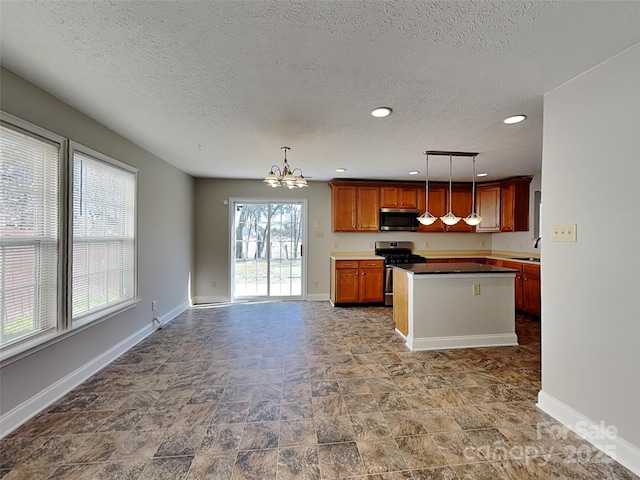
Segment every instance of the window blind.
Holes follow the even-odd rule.
[[[72,226],[73,235],[72,254],[72,316],[74,322],[103,309],[135,298],[136,235],[136,173],[120,166],[115,160],[110,161],[85,152],[77,147],[73,148]]]
[[[3,122],[0,126],[0,346],[4,347],[33,336],[55,329],[58,323],[58,279],[57,270],[59,259],[59,174],[62,157],[62,145]]]

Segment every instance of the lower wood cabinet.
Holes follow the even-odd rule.
[[[384,289],[383,285],[384,275],[384,260],[336,260],[331,258],[330,300],[334,304],[373,303],[382,303],[384,300]]]
[[[489,264],[500,266],[517,270],[515,281],[515,308],[531,314],[539,316],[541,312],[540,265],[529,264],[525,263],[505,260],[500,260],[488,259],[487,264],[489,261],[496,262]]]

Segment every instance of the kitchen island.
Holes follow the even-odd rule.
[[[472,263],[410,264],[394,266],[393,278],[394,292],[394,310],[393,314],[397,332],[405,338],[407,347],[411,350],[428,350],[513,345],[518,345],[515,327],[514,282],[516,270],[495,266]]]

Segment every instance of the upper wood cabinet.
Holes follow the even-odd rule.
[[[532,178],[527,177],[519,178],[509,179],[501,182],[501,214],[500,231],[504,232],[529,231],[529,186]]]
[[[384,186],[380,188],[381,198],[381,207],[388,208],[418,208],[418,189],[415,187],[406,187]]]
[[[379,194],[380,190],[378,186],[355,185],[331,185],[332,189],[332,231],[337,232],[355,232],[366,231],[370,232],[379,230],[379,211],[380,207]]]
[[[434,216],[439,217],[446,214],[446,207],[447,189],[442,185],[435,185],[429,184],[429,199],[428,208],[430,213]],[[438,220],[432,224],[428,226],[420,224],[418,231],[421,232],[445,232],[444,224],[439,220]],[[422,215],[427,207],[425,199],[426,199],[425,190],[423,189],[418,191],[418,206],[419,214]]]
[[[482,222],[476,226],[476,232],[501,232],[500,222],[501,216],[501,187],[499,183],[489,183],[476,185],[476,210],[479,216],[483,218]]]
[[[472,188],[471,184],[454,184],[452,190],[451,210],[456,216],[461,217],[461,220],[456,224],[452,226],[445,226],[447,232],[475,232],[475,227],[467,224],[463,219],[471,213],[472,205]],[[447,200],[447,205],[446,210],[448,210],[448,197]]]

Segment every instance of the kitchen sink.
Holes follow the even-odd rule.
[[[513,258],[513,260],[528,261],[536,262],[540,262],[540,258],[528,257],[523,257],[519,258]]]

